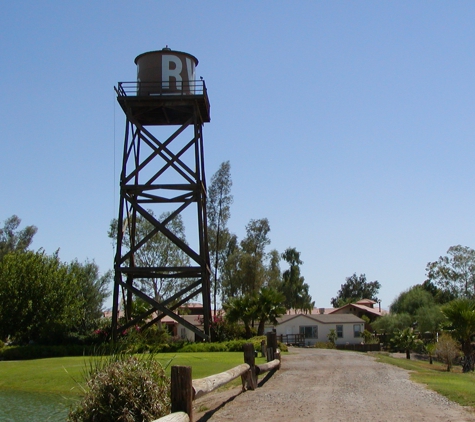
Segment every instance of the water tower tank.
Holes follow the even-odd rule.
[[[137,69],[138,95],[194,95],[195,91],[195,68],[198,64],[197,58],[187,53],[172,50],[167,47],[161,50],[148,52],[141,54],[135,58]]]

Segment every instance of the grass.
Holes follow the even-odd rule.
[[[83,383],[83,375],[86,365],[93,358],[87,357],[65,357],[20,361],[0,361],[0,390],[33,392],[31,393],[50,393],[66,395],[76,395],[83,393],[78,383]],[[201,378],[225,371],[243,363],[243,352],[205,352],[203,353],[160,353],[155,356],[166,369],[166,373],[170,374],[172,365],[192,366],[193,379]],[[256,358],[256,364],[264,363],[265,358]]]
[[[430,389],[443,395],[452,401],[456,402],[463,406],[468,406],[475,409],[475,373],[462,373],[461,367],[454,367],[451,372],[446,372],[446,365],[436,362],[432,365],[425,361],[411,360],[396,358],[381,354],[376,354],[378,361],[394,365],[410,371],[410,379],[416,382],[424,384]]]

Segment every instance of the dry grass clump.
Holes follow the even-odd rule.
[[[438,358],[447,365],[447,371],[450,372],[452,368],[454,360],[461,355],[460,350],[456,341],[447,333],[443,333],[439,338],[436,344],[435,352]]]
[[[159,362],[155,361],[153,357],[139,358],[133,356],[115,355],[114,357],[99,359],[86,370],[87,386],[84,397],[75,409],[70,410],[68,421],[73,422],[147,422],[161,417],[170,413],[170,381]]]

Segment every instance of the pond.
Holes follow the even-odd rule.
[[[60,422],[65,422],[69,411],[69,407],[74,403],[74,398],[67,398],[60,395],[52,394],[45,394],[24,392],[0,391],[0,421],[5,422],[26,422],[37,421]]]

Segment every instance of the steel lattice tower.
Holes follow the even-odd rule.
[[[210,268],[207,233],[205,169],[204,165],[203,124],[210,121],[210,106],[205,83],[194,78],[194,69],[198,62],[196,58],[186,53],[166,49],[142,54],[135,59],[138,69],[137,82],[120,82],[116,89],[117,99],[126,116],[126,124],[122,168],[120,178],[120,196],[117,231],[117,246],[114,266],[115,272],[113,296],[112,337],[116,339],[118,333],[146,319],[145,328],[167,316],[206,340],[210,338]],[[137,256],[157,234],[163,235],[188,257],[190,264],[185,266],[156,266],[138,261]],[[197,232],[196,248],[191,246],[172,232],[169,226],[170,221],[191,208],[196,207],[193,223]],[[202,296],[204,332],[173,312],[179,307],[198,295]],[[172,296],[160,300],[142,290],[140,281],[148,279],[166,279],[180,286]],[[135,298],[140,298],[150,306],[149,310],[132,318],[132,303]],[[167,216],[161,221],[151,208],[167,210]],[[147,221],[148,231],[139,230],[137,220]],[[155,132],[156,128],[169,133],[162,140]],[[122,302],[125,319],[118,318]]]

